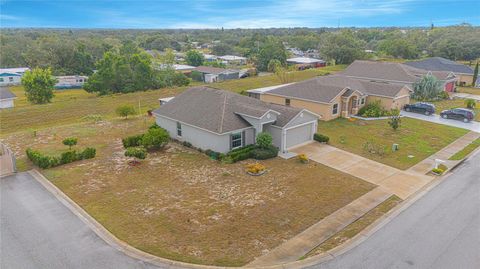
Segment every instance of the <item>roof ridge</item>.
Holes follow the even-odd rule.
[[[223,122],[224,122],[226,106],[227,94],[224,94],[223,108],[222,109],[221,117],[219,129],[220,133],[224,132],[223,131]]]

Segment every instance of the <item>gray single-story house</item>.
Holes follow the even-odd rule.
[[[202,76],[202,80],[206,83],[210,83],[239,78],[239,70],[221,68],[208,66],[198,66],[193,70],[201,73],[203,77]]]
[[[271,104],[252,98],[226,91],[207,87],[194,87],[185,91],[153,111],[157,124],[168,131],[171,137],[183,141],[189,142],[194,146],[205,150],[209,149],[223,154],[240,147],[255,143],[257,134],[261,132],[269,132],[272,136],[274,145],[279,148],[281,153],[287,153],[290,148],[312,141],[317,128],[319,116],[305,109],[289,107],[275,104]]]

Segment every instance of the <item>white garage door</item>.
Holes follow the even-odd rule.
[[[313,123],[309,124],[308,124],[293,128],[286,131],[286,147],[287,149],[298,145],[312,140],[313,139],[312,134]]]

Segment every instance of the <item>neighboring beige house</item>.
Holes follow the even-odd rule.
[[[256,98],[266,102],[305,109],[319,115],[321,120],[328,121],[340,117],[347,117],[357,114],[359,109],[365,105],[372,102],[379,101],[383,107],[388,110],[396,108],[400,109],[406,104],[410,102],[410,97],[411,89],[406,85],[376,82],[354,79],[339,75],[331,75],[318,77],[307,80],[301,82],[251,90],[247,91],[250,97]]]
[[[71,89],[82,88],[84,84],[87,80],[88,78],[87,76],[75,75],[71,75],[69,76],[56,76],[57,82],[55,85],[56,90],[57,89]]]

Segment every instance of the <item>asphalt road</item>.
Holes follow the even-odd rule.
[[[458,167],[454,174],[449,177],[365,241],[360,245],[328,262],[312,267],[315,268],[355,268],[378,269],[389,268],[476,269],[480,268],[480,154],[476,154],[476,156]]]
[[[430,268],[441,269],[459,268],[466,269],[480,268],[480,153],[466,162],[451,176],[416,202],[360,245],[328,262],[313,266],[313,268],[364,268],[368,269],[401,268]],[[128,269],[143,268],[158,268],[129,257],[109,246],[95,234],[78,218],[28,174],[22,173],[0,180],[0,269],[45,268],[103,268]]]
[[[40,184],[27,173],[21,173],[0,180],[0,269],[7,269],[58,269],[74,268],[91,269],[156,268],[125,255],[107,244],[100,238],[85,224]]]

